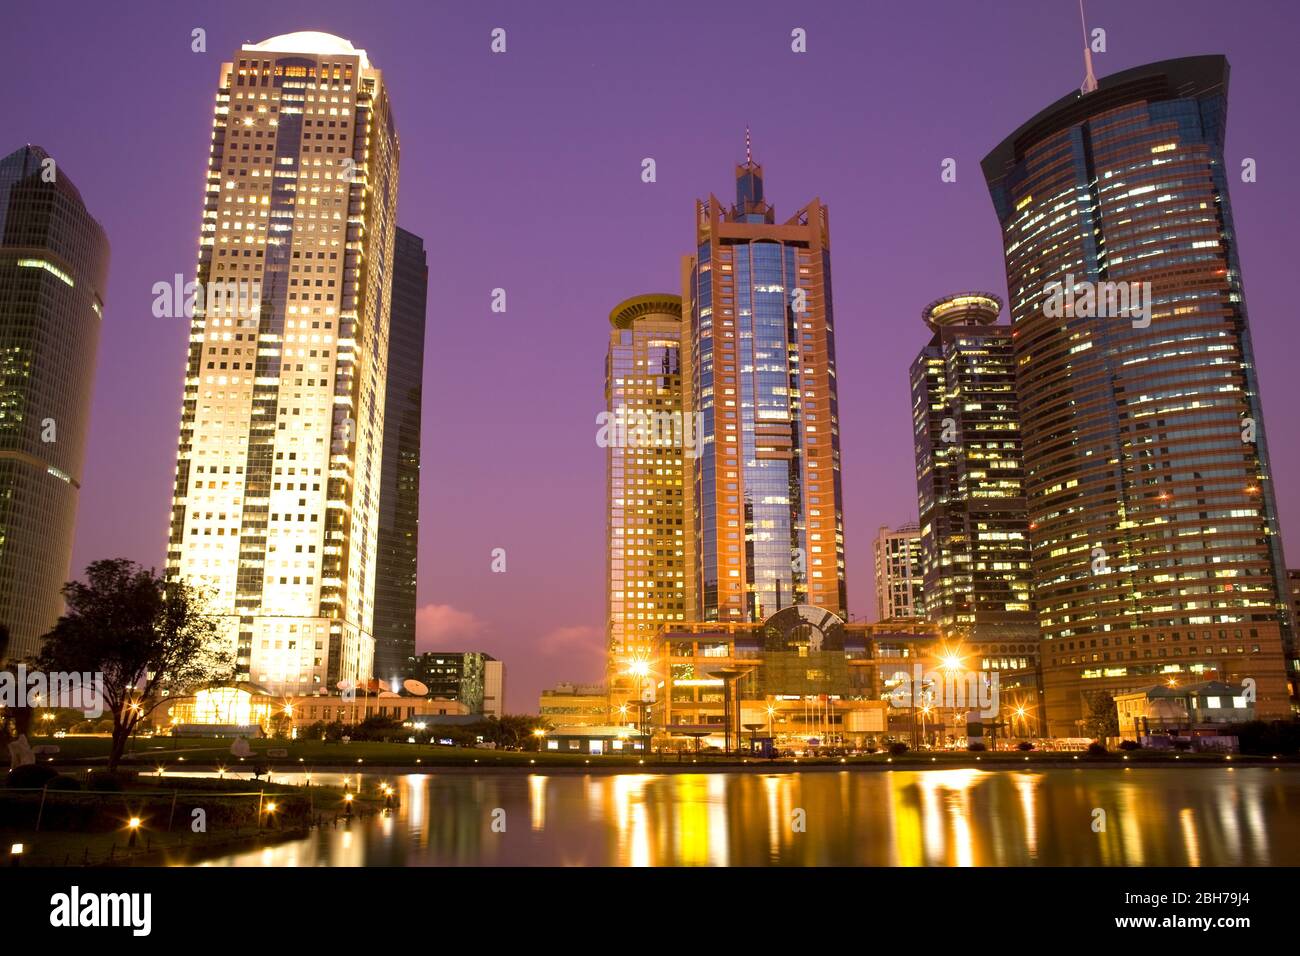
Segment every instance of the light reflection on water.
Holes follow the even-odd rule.
[[[1300,865],[1300,770],[1257,768],[1164,769],[1004,771],[961,769],[928,771],[589,775],[426,773],[404,775],[395,780],[401,803],[394,813],[328,825],[295,842],[225,856],[204,865],[275,866],[607,865],[622,866],[874,865],[879,866],[1129,866]],[[342,775],[316,772],[314,782],[339,785]],[[1097,808],[1105,812],[1105,830],[1094,830]],[[276,774],[276,782],[299,782],[301,774]],[[372,792],[382,778],[368,774],[365,787]]]

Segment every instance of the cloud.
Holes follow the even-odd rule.
[[[574,625],[555,628],[542,636],[538,643],[541,650],[547,656],[563,654],[576,659],[587,657],[603,658],[605,651],[605,635],[602,629],[587,625]]]
[[[417,609],[416,622],[416,641],[417,651],[438,650],[471,650],[476,648],[457,646],[479,636],[484,630],[484,623],[471,612],[460,610],[448,604],[426,604]]]

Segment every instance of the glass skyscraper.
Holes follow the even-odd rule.
[[[689,317],[689,348],[684,352],[690,410],[703,416],[700,446],[687,487],[694,522],[694,620],[759,621],[792,604],[812,604],[845,615],[846,605],[836,368],[831,287],[829,212],[816,198],[781,224],[764,197],[763,168],[749,158],[736,169],[736,202],[727,210],[715,196],[696,203],[696,251],[683,262],[684,311]]]
[[[395,241],[385,403],[379,523],[379,550],[374,608],[375,676],[390,682],[409,676],[407,663],[415,653],[415,632],[420,479],[420,442],[422,387],[428,272],[422,238],[398,227]]]
[[[982,161],[1003,236],[1022,427],[1035,598],[1042,635],[1047,717],[1052,733],[1072,733],[1097,696],[1207,679],[1254,684],[1259,718],[1284,717],[1289,711],[1283,656],[1296,665],[1274,494],[1228,184],[1234,172],[1223,160],[1229,68],[1223,56],[1199,56],[1150,64],[1104,78],[1095,91],[1066,95],[1014,131]]]
[[[63,610],[62,587],[69,577],[78,496],[81,487],[96,354],[100,335],[110,248],[102,227],[90,215],[71,180],[40,147],[28,145],[0,159],[0,623],[10,628],[10,657],[33,656],[39,649],[39,639],[53,626]]]
[[[204,294],[192,314],[167,562],[167,572],[208,588],[235,661],[237,676],[279,694],[332,693],[341,682],[369,678],[374,658],[373,625],[399,147],[384,80],[365,53],[340,37],[309,31],[244,45],[221,69],[216,98],[197,272]]]
[[[963,639],[1037,641],[1038,633],[1031,603],[1031,564],[1015,368],[1010,326],[996,324],[1003,303],[989,293],[970,292],[946,297],[930,304],[921,315],[933,336],[914,361],[910,373],[923,576],[924,615],[951,636]]]

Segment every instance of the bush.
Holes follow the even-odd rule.
[[[1300,748],[1300,723],[1279,721],[1273,722],[1254,721],[1229,728],[1225,732],[1237,735],[1240,749],[1241,754],[1267,755],[1278,754],[1294,755]]]
[[[1030,751],[1034,749],[1034,746],[1031,742],[1023,741],[1017,744],[1017,750],[1024,752]]]
[[[1127,740],[1123,740],[1119,745],[1119,749],[1126,751],[1135,751],[1141,749],[1141,744],[1135,741]]]
[[[94,792],[119,792],[123,789],[124,779],[122,775],[105,771],[96,771],[91,773],[88,780],[87,789]]]
[[[1088,745],[1087,754],[1091,756],[1105,756],[1108,752],[1104,745],[1097,742],[1093,742]]]
[[[908,744],[900,742],[890,743],[889,752],[891,755],[898,756],[906,753],[909,749]]]
[[[983,743],[978,741],[969,743],[968,747],[968,751],[973,752],[983,752],[987,750],[987,746]]]
[[[59,776],[58,772],[47,764],[29,764],[12,769],[8,773],[6,779],[6,786],[11,788],[32,789],[44,788],[50,781]]]

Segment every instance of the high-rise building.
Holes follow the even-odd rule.
[[[1035,601],[1041,630],[1047,716],[1052,733],[1072,732],[1095,698],[1167,683],[1253,681],[1260,719],[1289,713],[1283,655],[1295,662],[1274,494],[1224,156],[1229,64],[1223,56],[1197,56],[1145,65],[1107,77],[1093,91],[1066,95],[1014,131],[983,160],[983,169],[1002,228],[1022,429]]]
[[[714,195],[696,204],[696,251],[683,262],[684,314],[688,316],[689,349],[683,349],[690,411],[699,415],[702,429],[687,491],[697,549],[693,556],[694,620],[760,621],[790,604],[812,604],[844,615],[846,599],[839,437],[828,209],[816,198],[781,224],[764,198],[763,169],[748,156],[736,170],[736,202],[728,211]]]
[[[998,296],[971,291],[932,302],[921,314],[933,336],[911,365],[910,374],[923,575],[924,615],[951,637],[1034,641],[1039,637],[1031,603],[1031,568],[1018,405],[1015,393],[1015,367],[1010,326],[996,324],[1002,305]]]
[[[422,238],[397,228],[392,276],[391,318],[388,342],[377,569],[374,606],[375,676],[390,682],[396,690],[401,678],[407,677],[406,664],[415,652],[415,632],[420,475],[420,442],[423,363],[428,271]]]
[[[913,617],[924,617],[925,611],[922,587],[923,577],[921,551],[921,536],[918,525],[914,523],[896,529],[880,526],[874,542],[875,587],[877,621],[887,621]]]
[[[462,702],[472,714],[495,714],[500,717],[501,675],[500,663],[492,655],[482,652],[449,652],[435,651],[412,656],[403,668],[428,688],[428,696]],[[493,677],[488,674],[490,665],[496,665]]]
[[[93,379],[109,260],[109,245],[102,227],[88,212],[76,187],[43,148],[27,145],[0,159],[0,623],[10,628],[9,656],[19,658],[37,654],[41,637],[55,624],[63,609],[61,590],[69,575],[78,497],[81,485]]]
[[[197,271],[201,296],[193,310],[167,563],[168,573],[208,587],[239,677],[281,694],[332,692],[342,682],[370,677],[374,653],[373,622],[399,144],[382,75],[363,51],[337,36],[307,31],[245,45],[220,69]]]
[[[687,558],[691,526],[685,504],[688,456],[696,452],[687,445],[696,437],[685,414],[681,358],[682,312],[680,296],[652,293],[628,299],[613,310],[606,368],[606,391],[607,521],[608,680],[613,694],[619,698],[646,692],[645,675],[635,673],[653,656],[655,635],[665,624],[684,620],[689,612]]]

